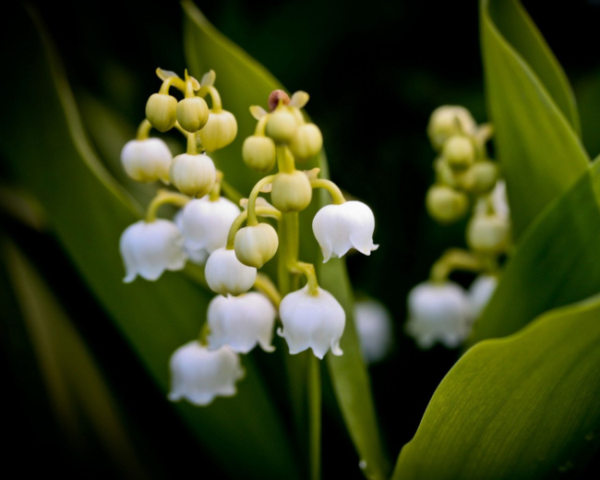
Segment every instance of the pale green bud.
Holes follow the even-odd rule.
[[[446,141],[451,137],[459,134],[474,135],[476,130],[476,123],[468,110],[460,106],[441,106],[432,113],[428,126],[427,131],[434,149],[440,150]]]
[[[175,157],[171,163],[169,175],[171,183],[182,193],[191,197],[195,197],[200,198],[209,193],[212,189],[216,180],[216,170],[213,162],[211,158],[204,154],[198,155],[182,154]]]
[[[452,223],[458,220],[466,214],[468,206],[468,199],[466,195],[451,188],[446,186],[434,185],[428,190],[426,198],[426,206],[430,216],[440,223]]]
[[[205,126],[199,132],[200,139],[204,148],[209,152],[220,149],[230,144],[235,138],[237,134],[237,122],[233,114],[224,110],[217,112],[210,112],[208,120]]]
[[[277,251],[279,242],[277,234],[274,228],[270,225],[266,223],[260,223],[257,225],[244,227],[237,232],[235,238],[235,252],[237,258],[242,264],[259,269],[267,262],[274,257]]]
[[[472,165],[475,159],[475,149],[471,140],[467,137],[457,135],[449,138],[445,143],[443,149],[443,155],[451,168],[458,170],[463,170]]]
[[[194,133],[203,128],[207,123],[209,115],[209,110],[205,100],[199,97],[195,97],[191,98],[185,98],[178,103],[177,108],[177,120],[182,128],[190,133]]]
[[[509,239],[510,225],[508,221],[496,215],[475,215],[471,220],[467,228],[467,243],[471,249],[481,252],[497,254],[505,252],[507,248]]]
[[[312,197],[312,188],[309,179],[303,172],[297,170],[291,173],[279,173],[276,175],[272,185],[271,198],[273,205],[279,210],[284,213],[303,210],[310,204]]]
[[[297,121],[293,114],[285,108],[279,108],[272,113],[267,121],[266,130],[266,134],[270,137],[277,143],[290,143],[298,127]]]
[[[156,93],[150,96],[146,105],[146,117],[153,127],[161,132],[165,132],[171,129],[175,125],[177,117],[177,101],[175,97],[165,94]]]
[[[298,127],[294,135],[290,144],[290,148],[294,156],[299,159],[307,159],[317,154],[321,151],[323,143],[323,139],[321,131],[316,125],[311,123],[312,124],[305,124]]]
[[[436,173],[438,182],[443,184],[455,188],[457,185],[456,173],[451,169],[444,157],[440,157],[434,161],[434,169]]]
[[[242,156],[245,163],[251,169],[261,172],[268,172],[275,166],[276,158],[276,148],[272,139],[268,137],[254,135],[246,138],[243,145]]]
[[[483,161],[481,162],[477,162],[470,168],[474,179],[474,183],[472,191],[477,194],[481,194],[486,193],[492,190],[496,184],[498,177],[498,169],[496,163],[489,161]]]

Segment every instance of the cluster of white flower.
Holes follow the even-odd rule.
[[[485,145],[492,133],[492,127],[486,124],[478,126],[466,108],[455,106],[444,106],[434,110],[429,123],[428,132],[433,148],[440,154],[434,163],[436,182],[427,192],[426,203],[427,209],[432,218],[443,224],[453,223],[466,216],[468,212],[473,212],[467,226],[466,241],[470,251],[449,250],[432,267],[430,280],[415,287],[410,293],[408,299],[409,318],[406,327],[407,333],[414,337],[421,348],[430,348],[437,340],[450,348],[458,346],[469,335],[473,322],[479,317],[495,290],[499,273],[498,258],[507,253],[510,243],[510,217],[504,181],[500,179],[497,165],[488,159]],[[480,273],[467,294],[461,286],[447,280],[453,270],[464,270]]]
[[[331,181],[317,178],[318,171],[297,171],[294,163],[317,155],[322,147],[321,133],[316,125],[306,122],[300,110],[309,99],[306,93],[298,92],[290,99],[284,92],[276,91],[269,98],[269,111],[255,106],[250,110],[258,121],[255,133],[244,141],[242,157],[247,167],[269,173],[277,164],[278,172],[264,177],[238,205],[220,194],[225,180],[207,153],[228,146],[237,136],[237,124],[234,116],[222,108],[220,95],[214,85],[215,75],[211,70],[200,82],[186,73],[185,78],[160,69],[156,72],[163,81],[160,91],[149,98],[146,108],[146,120],[140,125],[137,138],[127,143],[122,152],[123,167],[132,179],[143,182],[160,181],[174,186],[177,191],[162,189],[148,207],[146,219],[129,226],[121,236],[120,247],[126,269],[125,282],[132,282],[138,275],[147,280],[157,280],[165,270],[182,270],[188,260],[203,266],[207,286],[218,295],[209,303],[206,321],[198,339],[179,348],[171,357],[172,390],[170,400],[186,399],[195,405],[207,405],[216,397],[236,394],[235,384],[243,375],[239,354],[248,354],[258,343],[264,351],[273,352],[273,334],[277,317],[282,325],[277,332],[288,342],[290,355],[310,349],[321,360],[329,350],[335,355],[341,355],[340,342],[345,326],[346,313],[333,295],[319,287],[314,266],[297,259],[297,228],[281,228],[278,234],[271,224],[257,219],[264,216],[297,227],[298,213],[311,203],[313,188],[325,188],[331,193],[334,203],[319,210],[313,221],[314,234],[322,249],[325,263],[332,257],[341,257],[352,247],[366,255],[377,248],[373,243],[374,217],[370,208],[358,201],[346,202],[340,190]],[[175,128],[187,138],[187,153],[173,157],[163,140],[148,137],[152,127],[162,132]],[[281,292],[259,269],[279,252],[278,259],[285,268],[290,287]],[[181,207],[172,221],[155,217],[162,204],[171,204]],[[185,96],[180,102],[168,93],[172,86]],[[257,196],[262,192],[271,192],[271,203]],[[303,275],[307,283],[300,289],[298,283]],[[211,97],[209,109],[204,97]]]

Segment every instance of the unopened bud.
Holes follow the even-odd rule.
[[[510,224],[507,220],[496,215],[475,215],[469,223],[467,230],[467,243],[471,249],[481,252],[498,254],[506,251],[509,239]]]
[[[287,93],[282,90],[274,90],[269,96],[268,103],[269,111],[273,111],[281,104],[285,106],[290,105],[290,98]]]
[[[473,193],[480,195],[491,191],[494,187],[498,178],[498,169],[495,163],[490,161],[483,161],[481,162],[477,162],[469,169],[472,171],[473,179],[473,187],[472,189]]]
[[[426,197],[426,206],[430,216],[440,223],[452,223],[458,220],[466,214],[468,205],[468,200],[466,195],[446,186],[433,185],[429,190]]]
[[[195,97],[191,98],[185,98],[178,103],[177,108],[177,120],[182,128],[190,133],[194,133],[203,128],[207,123],[209,115],[209,110],[205,100],[199,97]]]
[[[165,132],[171,129],[175,125],[177,117],[177,101],[175,97],[165,94],[156,93],[150,96],[146,105],[146,117],[153,127],[161,132]]]
[[[272,139],[268,137],[255,135],[246,138],[243,145],[242,156],[245,163],[251,169],[261,172],[268,172],[274,167],[276,160],[276,148]]]
[[[452,136],[460,134],[473,135],[476,129],[476,123],[468,110],[460,106],[441,106],[432,112],[427,131],[433,146],[436,150],[440,150],[446,141]]]
[[[456,135],[448,139],[445,143],[443,149],[443,155],[451,168],[458,170],[463,170],[469,167],[475,161],[475,150],[472,142],[468,137]]]
[[[159,179],[165,183],[169,183],[169,169],[172,159],[171,153],[165,142],[157,138],[151,138],[143,140],[130,140],[124,147],[121,153],[121,158],[123,166],[127,174],[133,179],[140,182],[153,182]]]
[[[457,186],[456,172],[452,170],[444,157],[438,157],[434,163],[434,167],[437,177],[436,177],[438,182],[451,187],[454,188]]]
[[[307,159],[317,154],[321,151],[323,143],[323,138],[320,130],[316,125],[311,123],[312,124],[305,124],[298,127],[294,135],[290,144],[290,148],[295,157],[299,159]]]
[[[208,120],[205,126],[199,132],[200,139],[204,148],[209,152],[212,152],[228,145],[234,140],[237,134],[237,122],[233,114],[224,110],[217,112],[210,112]]]
[[[280,108],[271,114],[266,126],[266,134],[270,137],[277,143],[290,143],[298,127],[296,119],[293,114],[284,108]]]
[[[277,251],[279,241],[275,229],[270,225],[266,223],[260,223],[257,225],[244,227],[238,231],[235,237],[235,251],[237,259],[243,264],[249,266],[259,269],[274,256]]]
[[[272,185],[271,198],[273,205],[279,210],[284,213],[303,210],[310,204],[312,197],[312,188],[309,179],[303,172],[297,170],[291,173],[279,173],[276,175]]]
[[[170,178],[171,182],[179,191],[188,196],[200,198],[209,193],[213,187],[216,180],[216,170],[213,162],[211,158],[204,154],[199,155],[181,154],[174,158],[170,168]]]

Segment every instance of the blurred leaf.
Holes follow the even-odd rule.
[[[168,360],[174,350],[196,336],[210,297],[206,291],[197,287],[183,275],[167,272],[156,284],[139,279],[129,286],[122,283],[123,269],[118,249],[119,238],[123,230],[136,220],[134,202],[110,176],[90,148],[83,133],[75,105],[59,61],[37,18],[38,31],[22,12],[10,22],[11,36],[22,50],[5,52],[3,61],[19,70],[36,72],[15,84],[14,94],[20,101],[11,103],[4,115],[12,120],[0,132],[2,151],[20,177],[39,199],[48,214],[49,221],[63,246],[93,291],[122,331],[164,392],[168,391]],[[279,418],[266,393],[250,357],[245,357],[246,378],[240,382],[238,395],[230,399],[217,399],[207,410],[180,403],[177,407],[207,450],[225,471],[235,478],[240,470],[254,478],[297,478],[293,455]]]
[[[600,363],[600,296],[591,300],[545,314],[521,332],[508,338],[482,342],[465,354],[446,376],[434,394],[415,436],[402,450],[394,474],[393,479],[533,479],[552,478],[575,468],[581,468],[587,458],[599,446],[600,418],[600,371],[597,367]]]
[[[507,185],[515,239],[519,238],[537,215],[554,199],[568,189],[585,170],[589,160],[578,136],[578,118],[571,90],[563,72],[539,33],[517,0],[482,0],[480,4],[481,12],[482,51],[484,64],[486,93],[489,111],[496,133],[495,143]]]
[[[218,152],[215,156],[219,166],[225,173],[227,179],[242,192],[248,192],[260,177],[243,166],[241,159],[241,149],[244,138],[253,134],[256,123],[249,110],[250,105],[266,106],[269,94],[274,90],[283,88],[267,70],[214,28],[191,1],[185,0],[182,4],[187,17],[184,25],[186,56],[191,73],[199,79],[205,71],[212,69],[217,73],[215,84],[223,98],[224,108],[232,111],[238,120],[239,132],[233,146]],[[327,356],[328,365],[340,407],[351,436],[361,458],[365,460],[368,466],[365,472],[372,479],[385,478],[389,470],[378,431],[368,375],[361,356],[352,318],[352,296],[344,261],[331,261],[323,266],[320,250],[312,234],[311,222],[317,210],[330,201],[324,192],[314,196],[319,199],[300,215],[301,227],[300,255],[302,259],[316,264],[319,270],[321,286],[333,293],[342,304],[347,314],[346,328],[341,343],[344,355],[340,357]],[[328,175],[325,156],[321,155],[299,166],[302,170],[321,167],[323,179]],[[300,373],[296,376],[301,379],[306,377]]]
[[[548,310],[584,299],[600,291],[600,258],[598,247],[600,235],[600,211],[598,194],[600,187],[600,164],[596,161],[570,190],[550,205],[542,215],[538,217],[523,237],[516,250],[507,263],[497,290],[481,316],[477,321],[469,341],[470,345],[484,339],[508,335],[517,331],[537,316]]]
[[[7,242],[3,253],[32,343],[54,411],[73,448],[78,449],[85,443],[80,414],[90,423],[120,472],[131,478],[144,478],[148,475],[131,444],[131,440],[121,423],[119,412],[114,398],[85,343],[39,275],[15,246]]]

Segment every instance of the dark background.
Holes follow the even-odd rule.
[[[377,218],[375,241],[381,248],[370,257],[352,256],[347,260],[355,288],[386,303],[395,320],[396,352],[385,362],[371,368],[376,404],[392,459],[412,436],[433,391],[458,355],[441,347],[421,353],[403,333],[406,294],[411,287],[426,279],[430,266],[446,247],[463,245],[464,224],[442,228],[426,217],[423,198],[432,178],[433,153],[424,132],[430,112],[441,104],[459,104],[468,107],[479,122],[487,121],[479,47],[477,2],[429,2],[373,0],[357,5],[341,0],[272,1],[224,0],[196,3],[215,26],[269,69],[291,91],[303,89],[312,95],[307,111],[323,131],[332,179],[344,189],[372,206]],[[185,68],[182,44],[182,13],[177,1],[33,1],[55,41],[77,96],[90,94],[103,100],[134,124],[141,120],[148,95],[156,90],[155,67],[181,71]],[[18,242],[51,283],[104,368],[139,438],[139,447],[152,466],[157,479],[189,474],[195,465],[210,477],[221,478],[209,459],[199,457],[195,444],[77,276],[63,252],[49,234],[36,233],[2,214],[0,228]],[[17,421],[9,430],[15,454],[9,457],[25,474],[60,472],[66,477],[120,475],[93,446],[76,456],[60,442],[59,429],[46,402],[34,360],[16,363],[12,353],[26,349],[26,332],[13,324],[10,336],[3,334],[2,369],[12,392],[5,402]],[[600,152],[600,50],[598,44],[600,2],[578,0],[567,2],[523,1],[574,85],[580,109],[585,144],[592,158]],[[353,478],[357,470],[353,463],[345,473],[345,460],[356,456],[340,423],[335,418],[324,421],[324,478]],[[594,460],[581,478],[593,476],[599,460]],[[36,452],[37,462],[23,461],[20,455]],[[4,181],[10,181],[10,171],[0,166]],[[465,275],[454,278],[467,285],[473,278]],[[5,313],[14,307],[7,295]],[[0,325],[0,335],[9,329]],[[2,48],[19,48],[5,43]],[[152,411],[152,425],[146,420]]]

